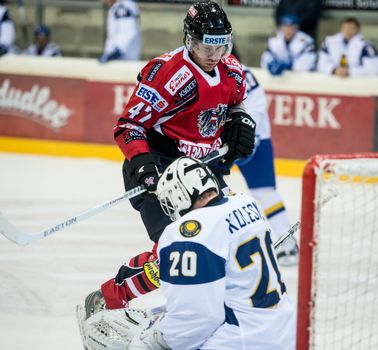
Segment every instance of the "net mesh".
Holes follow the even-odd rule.
[[[347,159],[343,160],[325,160],[320,163],[316,173],[315,214],[315,238],[316,244],[313,256],[313,267],[312,300],[314,304],[311,316],[310,339],[310,349],[344,349],[363,350],[378,349],[378,159]]]

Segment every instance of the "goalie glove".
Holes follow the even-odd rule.
[[[229,119],[226,123],[224,131],[222,135],[223,142],[227,144],[229,148],[228,152],[224,157],[227,166],[231,166],[237,159],[241,159],[245,158],[250,155],[253,151],[255,142],[255,134],[256,124],[250,115],[241,110],[236,111],[228,114]]]
[[[157,330],[157,326],[161,320],[165,313],[161,313],[151,318],[149,327],[140,334],[135,336],[129,345],[128,350],[169,350],[169,347],[165,341],[161,332]]]
[[[150,325],[150,318],[145,311],[136,309],[117,309],[115,310],[103,310],[93,315],[83,322],[82,332],[83,344],[89,350],[123,350],[128,349],[128,347],[133,338],[140,335],[142,331]]]

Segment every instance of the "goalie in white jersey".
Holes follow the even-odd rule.
[[[245,350],[249,349],[290,350],[295,348],[295,310],[287,294],[273,248],[268,225],[255,200],[248,195],[223,196],[216,178],[202,162],[188,157],[181,157],[172,163],[164,172],[158,183],[157,193],[162,207],[174,222],[166,227],[158,242],[158,253],[160,261],[160,281],[166,300],[166,312],[157,317],[139,319],[134,310],[105,310],[84,321],[92,324],[95,329],[101,323],[102,331],[93,330],[87,339],[93,340],[94,349],[103,349],[98,344],[104,344],[108,350],[119,349],[179,349]],[[107,335],[118,330],[124,333],[116,338],[124,340],[124,346],[115,347],[115,342],[107,341]],[[111,312],[118,319],[110,327],[112,332],[107,332],[107,318],[111,324]]]
[[[158,184],[158,196],[163,208],[174,222],[165,229],[158,243],[158,251],[160,262],[160,281],[167,300],[167,312],[157,327],[170,349],[181,349],[294,349],[295,312],[286,290],[273,249],[268,225],[255,200],[251,196],[240,194],[228,197],[223,197],[216,178],[203,163],[183,156],[171,164],[164,173]]]

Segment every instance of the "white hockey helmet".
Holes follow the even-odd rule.
[[[213,188],[219,196],[220,192],[220,186],[216,177],[204,163],[198,160],[184,156],[176,160],[166,168],[159,180],[157,188],[157,195],[162,208],[166,215],[170,217],[173,222],[188,212],[197,198],[206,191]]]

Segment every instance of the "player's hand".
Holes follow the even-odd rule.
[[[334,70],[334,75],[341,77],[348,77],[349,75],[349,68],[347,67],[339,67]]]
[[[276,60],[272,60],[268,65],[268,69],[271,74],[275,76],[281,75],[285,70],[291,70],[292,68],[292,64],[283,62]]]
[[[255,140],[255,134],[256,124],[250,115],[241,111],[231,113],[227,116],[230,120],[226,123],[224,133],[223,131],[222,137],[223,141],[228,144],[229,148],[228,152],[224,157],[226,165],[231,166],[234,161],[245,158],[253,152]]]
[[[117,48],[115,48],[112,52],[108,53],[105,53],[99,58],[99,62],[103,64],[108,62],[112,60],[116,60],[120,59],[122,54],[120,50]]]
[[[156,191],[159,178],[158,172],[153,156],[149,153],[141,154],[136,156],[130,160],[128,167],[128,171],[131,176],[134,176],[137,182],[145,187],[149,193],[153,193]]]

